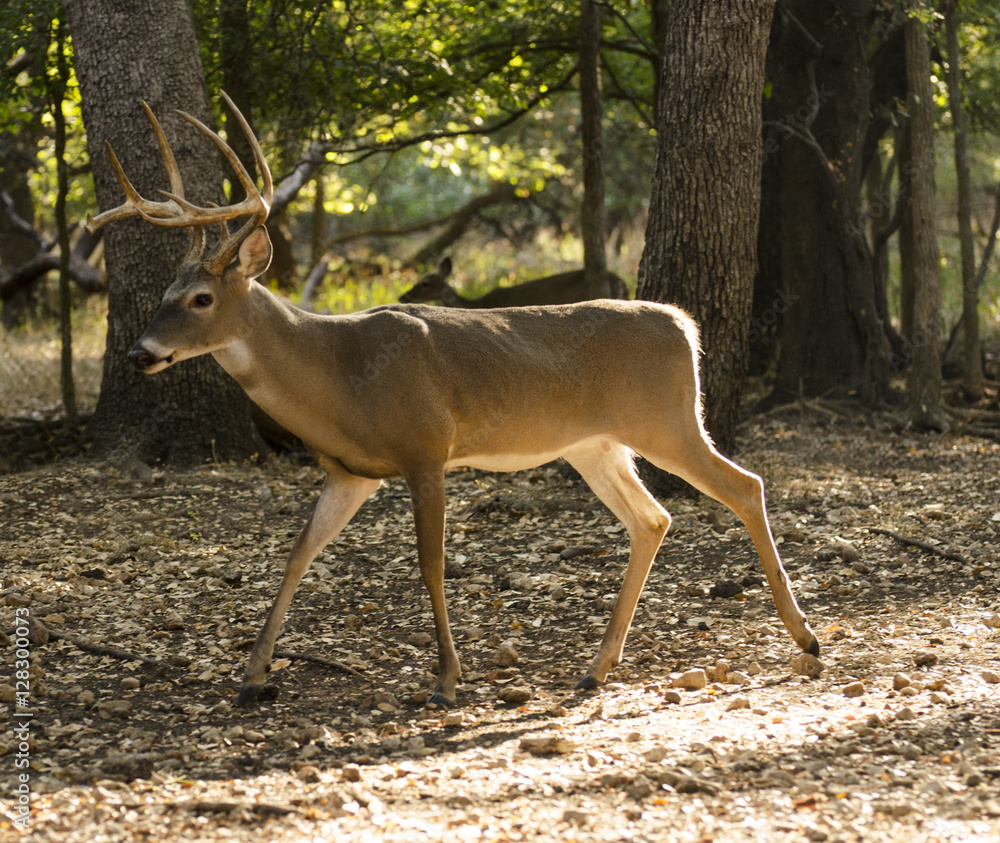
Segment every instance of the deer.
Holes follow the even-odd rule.
[[[399,299],[400,303],[432,303],[455,308],[491,308],[565,304],[585,301],[593,298],[585,283],[584,270],[576,270],[531,280],[509,287],[497,287],[478,298],[467,298],[460,295],[447,281],[452,271],[452,261],[450,257],[444,257],[433,271],[423,276],[412,288],[401,295]],[[629,298],[628,290],[623,280],[612,272],[606,272],[611,298],[625,300]]]
[[[797,604],[768,524],[763,481],[719,452],[704,428],[699,381],[699,336],[695,322],[678,307],[643,301],[603,300],[565,305],[463,310],[415,304],[384,306],[346,315],[319,315],[299,310],[257,282],[272,256],[265,224],[273,193],[272,179],[258,140],[228,96],[222,95],[248,138],[264,185],[262,193],[226,142],[194,116],[178,113],[217,146],[230,163],[247,195],[238,205],[200,207],[184,199],[182,179],[165,135],[150,107],[143,103],[159,145],[171,188],[158,200],[143,199],[130,183],[109,144],[106,151],[125,196],[124,203],[87,220],[89,230],[135,215],[157,226],[191,228],[191,245],[153,318],[128,355],[137,370],[151,376],[190,358],[210,353],[258,405],[305,443],[326,475],[322,490],[288,557],[275,599],[249,655],[237,702],[246,705],[264,689],[276,639],[299,582],[317,554],[342,531],[361,506],[389,478],[401,477],[408,487],[414,518],[418,568],[430,601],[440,664],[429,705],[454,706],[461,667],[449,622],[445,590],[446,472],[457,465],[498,472],[528,469],[562,458],[574,467],[597,496],[628,529],[629,553],[622,583],[601,643],[575,688],[595,691],[622,659],[625,639],[654,558],[670,525],[670,515],[640,482],[634,462],[638,454],[733,510],[748,530],[765,571],[777,612],[796,644],[818,656],[818,641]],[[205,227],[219,226],[218,242],[206,249]],[[248,218],[233,232],[228,223]]]

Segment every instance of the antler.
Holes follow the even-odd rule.
[[[143,101],[143,106],[152,125],[170,181],[170,191],[161,191],[167,201],[154,201],[143,198],[129,181],[109,142],[105,145],[112,167],[127,198],[122,205],[88,218],[86,229],[91,233],[107,223],[130,217],[139,216],[151,223],[165,227],[195,227],[192,246],[187,259],[198,257],[204,245],[204,234],[200,227],[211,224],[220,224],[220,240],[216,253],[210,258],[210,269],[220,273],[233,257],[244,239],[257,227],[266,221],[273,196],[273,180],[259,144],[244,117],[228,95],[223,92],[222,96],[235,116],[249,141],[263,179],[263,196],[237,155],[221,137],[192,115],[182,111],[176,112],[214,142],[232,166],[246,194],[246,199],[234,205],[200,207],[185,199],[182,179],[174,157],[161,126],[149,106]],[[250,219],[234,234],[229,232],[227,221],[249,215]]]

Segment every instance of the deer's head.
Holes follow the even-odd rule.
[[[399,302],[404,303],[418,303],[435,302],[448,303],[449,294],[453,297],[457,295],[447,283],[447,279],[452,271],[452,262],[450,257],[444,257],[434,271],[425,275],[409,290],[399,297]]]
[[[153,128],[170,181],[170,191],[160,191],[166,199],[154,202],[140,196],[125,174],[109,143],[105,142],[108,156],[127,199],[122,205],[88,219],[87,228],[91,233],[107,223],[137,215],[156,226],[191,228],[191,244],[172,285],[167,289],[155,316],[128,356],[137,368],[150,375],[182,360],[221,349],[234,339],[235,316],[254,279],[265,271],[271,259],[271,245],[265,226],[273,194],[273,180],[259,144],[232,99],[222,93],[249,140],[263,181],[263,196],[231,147],[198,119],[184,112],[177,112],[216,144],[233,167],[247,196],[237,205],[199,207],[187,201],[176,161],[160,125],[149,106],[142,103]],[[218,243],[206,253],[206,225],[219,226]],[[229,230],[228,222],[243,217],[250,217],[234,233]]]

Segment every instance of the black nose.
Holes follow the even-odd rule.
[[[144,371],[156,362],[156,357],[141,346],[137,346],[129,352],[128,356],[133,365],[141,371]]]

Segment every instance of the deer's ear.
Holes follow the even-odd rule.
[[[259,225],[240,245],[238,253],[238,266],[240,278],[248,282],[264,273],[270,263],[272,255],[272,246],[266,228]]]

